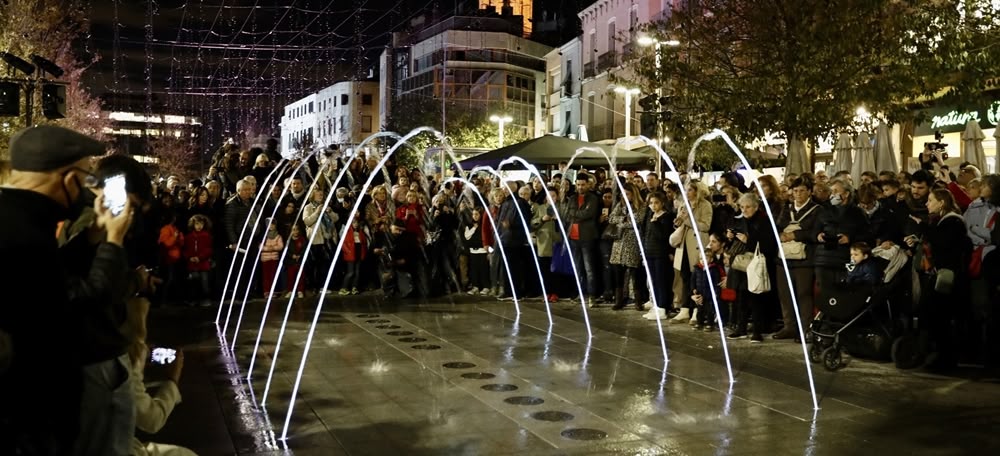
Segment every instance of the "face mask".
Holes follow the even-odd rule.
[[[866,209],[864,210],[866,214],[866,215],[870,216],[874,214],[877,210],[879,207],[879,205],[877,201],[872,207],[871,209]]]
[[[843,200],[839,194],[832,194],[829,200],[830,204],[834,206],[838,206],[842,204]]]

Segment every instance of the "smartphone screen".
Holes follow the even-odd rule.
[[[117,216],[124,210],[127,199],[125,175],[116,175],[108,178],[104,181],[104,206],[111,211],[114,216]]]
[[[173,362],[176,358],[176,350],[168,348],[161,348],[153,348],[151,355],[151,361],[158,364],[168,364]]]

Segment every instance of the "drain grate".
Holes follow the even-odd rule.
[[[356,315],[357,318],[376,318],[381,316],[378,314],[359,314],[361,315]]]
[[[557,422],[565,421],[569,421],[575,418],[575,416],[569,413],[558,411],[542,411],[533,413],[530,416],[534,419],[542,421]]]
[[[419,345],[415,345],[411,346],[411,348],[419,350],[437,350],[442,348],[442,347],[438,345],[428,344],[417,344]]]
[[[509,384],[489,384],[481,386],[481,389],[488,391],[497,392],[508,392],[517,390],[519,388],[515,385]]]
[[[504,399],[504,402],[515,405],[539,405],[545,402],[542,398],[529,396],[515,396]]]
[[[562,431],[561,434],[564,438],[575,440],[601,440],[606,438],[608,434],[606,432],[594,429],[582,428],[575,428]]]
[[[376,325],[375,328],[380,329],[399,329],[402,327],[398,325],[391,325],[379,324],[381,325]]]
[[[443,364],[443,367],[451,369],[464,369],[476,367],[476,365],[472,363],[466,362],[449,362]]]
[[[414,333],[410,331],[390,331],[386,333],[386,334],[390,336],[406,336],[413,335]]]
[[[366,322],[371,324],[380,323],[388,323],[391,321],[387,319],[372,319],[370,320],[366,320]]]
[[[424,342],[428,339],[417,337],[404,337],[397,340],[399,340],[399,342],[409,343]]]

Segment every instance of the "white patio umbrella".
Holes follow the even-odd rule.
[[[982,171],[986,169],[986,162],[984,149],[982,143],[983,139],[985,139],[985,135],[976,120],[970,120],[967,124],[965,130],[962,135],[962,139],[964,143],[963,154],[963,160],[968,162]]]
[[[839,136],[834,148],[835,157],[832,172],[836,173],[840,171],[851,171],[853,162],[852,157],[852,153],[853,145],[850,136],[846,133],[841,133]]]
[[[789,137],[785,169],[785,175],[792,174],[800,175],[809,171],[804,142],[796,137]]]
[[[896,158],[896,154],[890,133],[889,126],[885,123],[880,123],[876,130],[875,151],[876,172],[889,171],[896,173],[899,171]]]
[[[854,144],[856,153],[854,162],[851,171],[852,178],[855,185],[860,185],[861,179],[861,174],[868,171],[876,171],[874,153],[871,143],[871,138],[867,133],[863,132],[856,137]]]

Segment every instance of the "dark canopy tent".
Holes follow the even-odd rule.
[[[568,161],[580,148],[585,147],[604,150],[610,158],[615,154],[612,147],[556,136],[546,135],[467,158],[459,163],[464,170],[469,170],[477,166],[489,166],[495,168],[504,160],[515,155],[534,165],[556,165],[564,161]],[[647,167],[650,162],[650,155],[623,149],[618,149],[616,162],[619,169],[631,169]],[[603,154],[592,150],[587,150],[579,155],[573,162],[573,166],[598,167],[608,167],[608,163]],[[517,165],[505,166],[505,169],[517,169]]]

